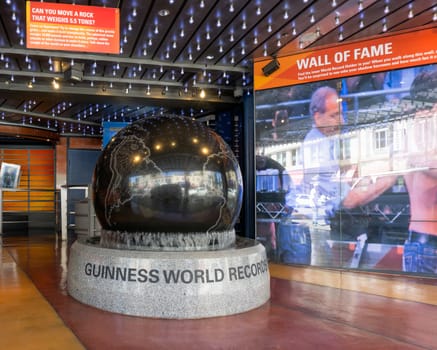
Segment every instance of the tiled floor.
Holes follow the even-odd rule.
[[[429,300],[437,301],[434,280],[428,281],[430,291],[415,284],[412,280],[398,284],[395,276],[386,279],[384,296],[325,286],[289,280],[294,274],[300,280],[309,270],[275,265],[271,266],[271,300],[260,308],[238,315],[198,320],[168,320],[144,318],[113,314],[84,305],[68,296],[66,288],[68,244],[42,236],[30,238],[4,238],[1,251],[0,282],[0,349],[248,349],[437,349],[437,306],[391,298],[387,289],[398,295],[397,285],[403,286],[405,295],[409,292],[419,293],[423,290]],[[314,278],[325,279],[324,284],[337,286],[335,274],[318,271]],[[355,276],[362,279],[362,275],[350,272],[348,278]],[[383,286],[380,278],[376,286]],[[344,283],[350,287],[351,282]]]

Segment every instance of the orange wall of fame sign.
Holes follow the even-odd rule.
[[[311,51],[307,51],[289,56],[279,57],[280,68],[267,77],[263,74],[262,68],[272,59],[255,62],[254,67],[254,90],[260,90],[306,83],[315,81],[335,79],[343,77],[397,69],[428,64],[437,63],[437,26],[426,29],[389,36],[382,36],[378,38]]]
[[[75,51],[101,53],[109,53],[118,54],[120,45],[119,22],[119,9],[89,6],[43,2],[27,1],[26,6],[26,47],[33,49],[41,49],[67,51]]]

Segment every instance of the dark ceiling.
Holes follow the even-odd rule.
[[[43,1],[120,8],[120,55],[26,49],[26,9],[24,0],[1,0],[0,26],[0,125],[16,125],[53,131],[66,134],[101,135],[101,121],[130,121],[147,115],[165,112],[201,117],[238,104],[243,94],[252,94],[251,64],[257,59],[293,53],[300,50],[354,40],[419,27],[437,22],[437,0],[292,0],[286,1],[268,0],[218,0],[103,0]],[[84,73],[79,80],[72,80],[66,73],[72,66]],[[54,78],[60,82],[60,88],[55,91],[52,85]],[[203,88],[207,95],[202,99],[199,94]]]

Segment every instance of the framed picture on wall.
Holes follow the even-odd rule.
[[[9,163],[3,162],[1,163],[0,174],[0,187],[5,188],[17,188],[18,186],[20,175],[21,167],[20,165]]]

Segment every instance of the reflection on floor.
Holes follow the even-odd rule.
[[[274,228],[269,229],[266,235],[260,234],[257,238],[260,242],[264,244],[268,253],[269,261],[281,263],[286,263],[291,262],[286,260],[281,252],[289,248],[283,246],[285,242],[280,238],[281,234],[281,229],[293,222],[295,229],[289,228],[291,234],[305,227],[310,232],[311,248],[309,261],[312,266],[336,268],[358,268],[364,270],[370,270],[390,272],[402,272],[402,264],[403,244],[386,243],[376,242],[363,234],[356,241],[348,240],[343,241],[332,239],[329,225],[322,223],[315,225],[306,217],[297,220],[294,216],[293,220],[276,220],[262,219],[258,220],[258,232],[261,232],[259,224],[268,225],[275,225]],[[297,255],[297,250],[301,242],[294,242],[293,245]],[[358,249],[361,244],[361,254],[357,254]],[[275,237],[271,236],[271,231],[275,232]],[[275,244],[270,242],[275,239]],[[275,246],[276,250],[272,248]]]
[[[68,296],[66,289],[66,277],[68,262],[69,245],[52,237],[39,236],[19,238],[4,238],[0,259],[0,348],[5,349],[181,349],[437,349],[437,338],[434,333],[437,322],[437,306],[392,298],[413,293],[427,295],[429,300],[437,304],[436,280],[404,279],[394,276],[375,276],[370,274],[320,270],[271,264],[271,300],[260,308],[238,315],[199,320],[168,320],[144,318],[113,314],[84,305]],[[385,289],[384,296],[373,295],[352,290],[359,289],[359,284],[366,285],[369,291],[374,287]]]

